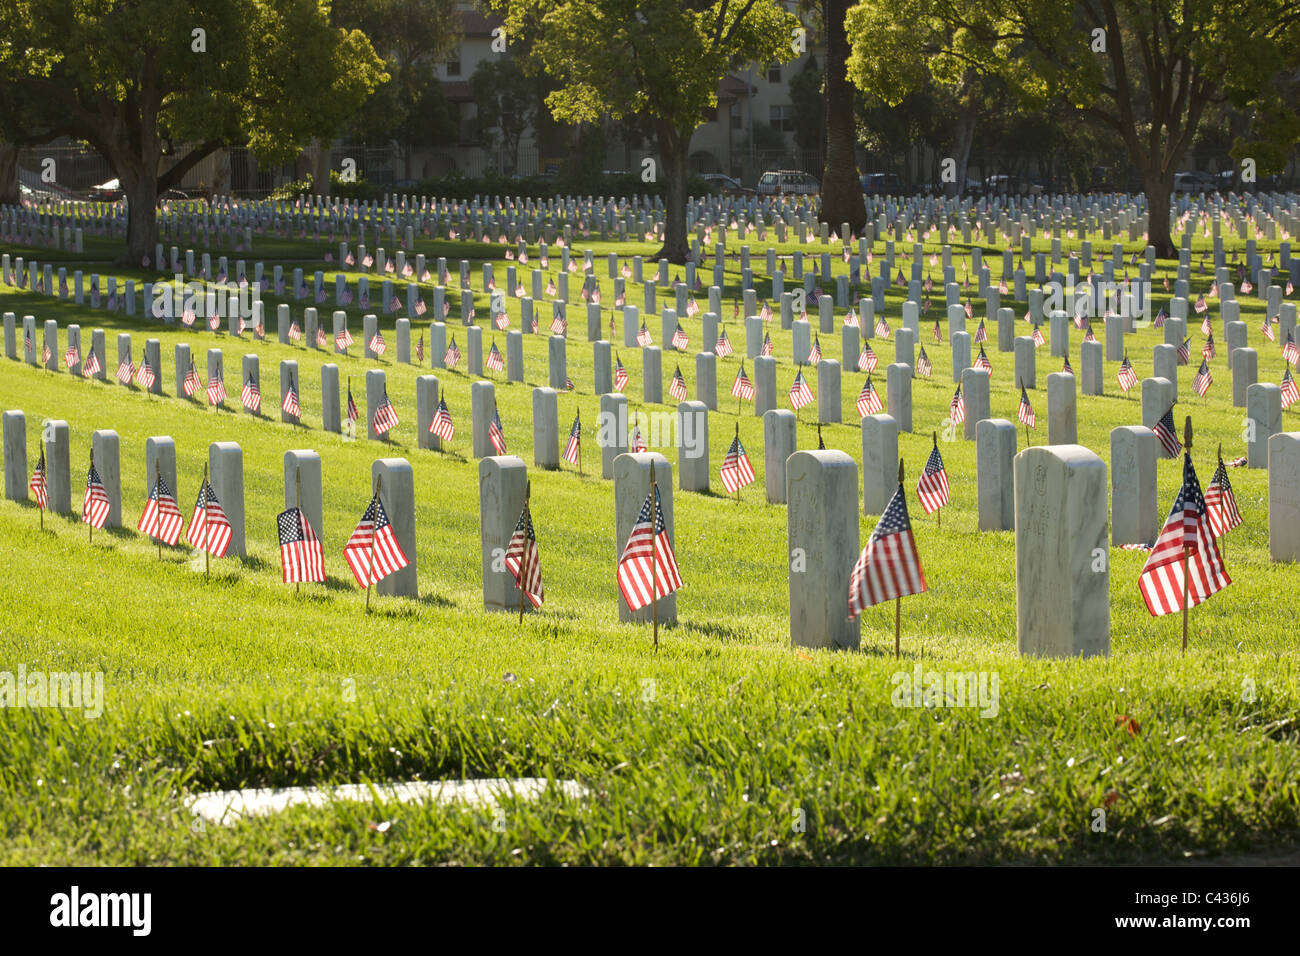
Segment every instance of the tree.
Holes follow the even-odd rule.
[[[734,62],[787,62],[793,58],[792,38],[799,21],[774,0],[489,0],[491,7],[506,18],[508,35],[530,35],[534,54],[559,86],[545,101],[556,118],[572,123],[598,123],[605,114],[617,119],[644,113],[653,120],[658,150],[653,175],[665,175],[665,243],[655,256],[683,264],[689,251],[685,217],[688,151],[691,137],[705,111],[716,108],[718,85]]]
[[[103,155],[121,180],[128,205],[127,247],[121,262],[135,265],[152,252],[157,238],[156,202],[160,190],[174,185],[203,158],[224,145],[246,143],[261,160],[283,163],[311,138],[332,135],[386,75],[368,40],[358,31],[342,31],[329,25],[326,8],[315,0],[210,0],[199,6],[157,0],[87,3],[76,0],[0,0],[0,99],[15,89],[38,100],[50,122],[46,133],[81,138]]]
[[[1227,6],[1214,0],[975,0],[955,6],[933,0],[873,0],[850,11],[849,30],[855,49],[850,71],[856,82],[870,82],[870,58],[879,56],[879,38],[868,31],[893,16],[903,30],[922,22],[929,39],[942,39],[942,50],[922,62],[922,68],[950,79],[958,72],[1002,78],[1025,105],[1059,104],[1075,118],[1104,126],[1116,132],[1142,178],[1148,207],[1148,240],[1162,259],[1176,255],[1170,228],[1169,206],[1173,177],[1204,119],[1228,106],[1253,114],[1250,136],[1238,139],[1233,155],[1256,158],[1259,171],[1281,170],[1287,150],[1300,131],[1300,121],[1284,81],[1300,66],[1300,23],[1292,0],[1268,0]]]
[[[349,129],[367,141],[396,138],[404,150],[404,166],[409,177],[413,147],[430,145],[455,137],[456,125],[436,72],[437,64],[455,44],[460,32],[460,19],[451,0],[333,0],[330,23],[343,30],[360,30],[384,59],[388,79],[370,95]],[[328,192],[328,144],[318,143],[313,181],[315,192]]]
[[[827,51],[824,91],[826,146],[821,195],[821,221],[836,224],[847,222],[853,232],[861,232],[866,223],[866,214],[859,172],[856,165],[856,131],[853,119],[853,87],[847,75],[847,62],[851,51],[845,19],[853,0],[822,0],[822,17],[826,29]]]
[[[826,118],[823,101],[824,71],[814,56],[810,56],[800,71],[790,77],[789,88],[795,142],[799,149],[808,151],[825,148]],[[852,129],[852,116],[848,123]]]
[[[494,59],[480,61],[470,79],[476,104],[482,142],[490,146],[499,145],[507,162],[507,168],[502,171],[513,173],[517,169],[519,144],[522,135],[533,123],[538,103],[535,81],[524,74],[515,58],[509,55]]]

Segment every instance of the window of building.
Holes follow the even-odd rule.
[[[446,65],[447,76],[460,76],[462,71],[461,58],[461,49],[457,47],[449,53]]]
[[[768,65],[767,74],[767,78],[770,83],[781,83],[781,65],[778,63],[772,63]]]
[[[769,121],[772,129],[782,132],[790,132],[794,131],[793,108],[789,103],[781,105],[774,105],[769,107]]]
[[[739,104],[734,104],[730,110],[730,128],[733,130],[738,130],[742,128],[742,110]]]

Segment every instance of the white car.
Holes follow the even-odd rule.
[[[761,195],[815,195],[820,193],[820,184],[813,176],[805,172],[788,170],[766,171],[759,180],[756,192]]]

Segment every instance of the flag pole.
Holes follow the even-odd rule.
[[[208,473],[208,465],[205,463],[203,480],[204,484],[203,490],[204,510],[203,508],[205,563],[205,577],[209,576],[210,566],[210,548],[211,540],[209,506],[209,497],[207,493]]]
[[[582,464],[581,439],[580,406],[577,410],[577,419],[579,435],[578,436],[578,444],[577,451],[579,474],[581,476],[583,475]]]
[[[381,505],[377,505],[375,517],[371,531],[372,541],[369,558],[367,576],[366,598],[365,613],[368,614],[370,609],[370,597],[374,584],[373,575],[375,555],[377,540],[378,509]],[[374,494],[374,499],[377,503],[382,485],[382,473],[376,479],[376,484]]]
[[[1190,550],[1184,540],[1182,573],[1183,577],[1182,610],[1182,655],[1186,654],[1188,639],[1188,620],[1189,572],[1189,560]],[[1184,443],[1186,459],[1190,460],[1192,447],[1192,425],[1190,415],[1185,417],[1185,430]]]
[[[1223,542],[1226,541],[1226,528],[1225,533],[1216,538],[1216,546],[1220,549],[1222,557]],[[1222,455],[1222,447],[1220,442],[1217,450],[1218,468],[1223,468]],[[1220,491],[1220,497],[1222,500],[1222,488]]]
[[[301,501],[301,481],[300,468],[295,468],[295,509],[300,511]],[[301,581],[295,581],[295,593],[299,595],[301,587]],[[301,532],[302,517],[300,512],[299,518],[300,522],[300,530]],[[349,388],[350,386],[350,377],[349,379]]]
[[[736,501],[738,505],[740,502],[740,487],[738,483],[736,491]],[[739,434],[738,420],[735,427],[735,437],[738,442]]]
[[[654,646],[656,654],[658,649],[658,598],[657,589],[659,577],[659,559],[657,543],[657,523],[658,511],[657,488],[653,458],[650,463],[651,493],[651,522],[653,561],[652,586],[652,610]]]
[[[936,527],[941,529],[941,507],[935,509],[936,519]],[[937,451],[937,431],[932,431],[933,446]],[[903,480],[901,462],[900,458],[900,475],[899,480],[901,485]]]
[[[523,620],[525,595],[522,590],[521,581],[524,570],[524,563],[521,561],[519,574],[516,578],[516,586],[519,593],[519,623],[522,627]],[[526,481],[526,486],[524,510],[525,514],[529,513],[529,509],[531,494],[531,481]],[[525,554],[523,557],[527,558],[527,544],[525,541]]]
[[[94,527],[93,522],[87,522],[89,532],[88,539],[88,543],[93,543],[93,533]],[[94,462],[93,445],[90,454],[90,467],[93,472],[94,466]],[[85,517],[85,509],[83,504],[83,517]]]
[[[895,653],[896,659],[900,657],[901,653],[901,596],[897,596],[896,601],[895,630]],[[900,491],[902,490],[904,479],[904,469],[903,460],[900,456],[899,465],[898,478]]]
[[[160,479],[160,462],[157,458],[155,461],[155,490]],[[161,560],[161,538],[155,535],[154,536],[158,551],[158,559]],[[156,515],[155,525],[160,532],[161,530],[161,519]]]

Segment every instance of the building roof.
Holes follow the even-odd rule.
[[[494,15],[485,15],[477,10],[470,9],[457,12],[462,26],[461,34],[466,37],[491,37],[493,28],[504,27],[504,20]]]
[[[732,100],[755,93],[756,89],[744,81],[732,75],[728,74],[723,77],[719,84],[717,95],[719,100]]]

